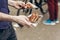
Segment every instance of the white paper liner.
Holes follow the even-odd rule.
[[[43,16],[44,15],[39,15],[40,17],[37,22],[33,23],[32,22],[33,27],[37,27],[37,26],[41,20]],[[12,25],[15,27],[21,27],[16,23]],[[30,17],[32,15],[27,16]]]
[[[37,26],[40,22],[43,16],[44,15],[39,15],[40,17],[37,21],[37,22],[31,24],[35,27],[37,27]]]
[[[21,27],[16,23],[12,25],[15,27]]]

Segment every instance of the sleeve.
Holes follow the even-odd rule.
[[[1,0],[0,5],[0,12],[7,13],[8,14],[9,13],[8,4],[8,0]]]

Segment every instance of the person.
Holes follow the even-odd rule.
[[[24,2],[20,1],[7,0],[0,0],[0,40],[17,40],[15,32],[11,24],[11,22],[15,22],[21,24],[25,26],[26,25],[32,27],[31,23],[27,17],[23,15],[18,16],[14,16],[10,15],[9,14],[8,4],[18,9],[19,9],[21,5],[22,8],[22,4],[25,5]]]
[[[58,16],[58,0],[47,0],[48,7],[49,15],[49,19],[48,19],[44,21],[43,20],[43,24],[48,25],[56,25],[54,24],[59,23]]]

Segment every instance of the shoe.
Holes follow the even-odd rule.
[[[55,25],[56,23],[55,22],[50,20],[50,19],[43,21],[43,24],[48,25]]]
[[[56,18],[55,23],[59,23],[59,20],[57,19]]]

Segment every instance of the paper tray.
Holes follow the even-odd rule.
[[[43,16],[42,15],[38,15],[41,17],[34,23],[32,23],[33,27],[37,27],[37,26],[40,22]],[[16,27],[21,27],[16,23],[14,23],[13,26]],[[29,14],[29,16],[30,16],[30,15]]]
[[[37,27],[37,26],[40,22],[43,16],[44,15],[39,15],[39,19],[34,23],[31,24],[35,27]],[[27,16],[30,17],[32,15]]]

